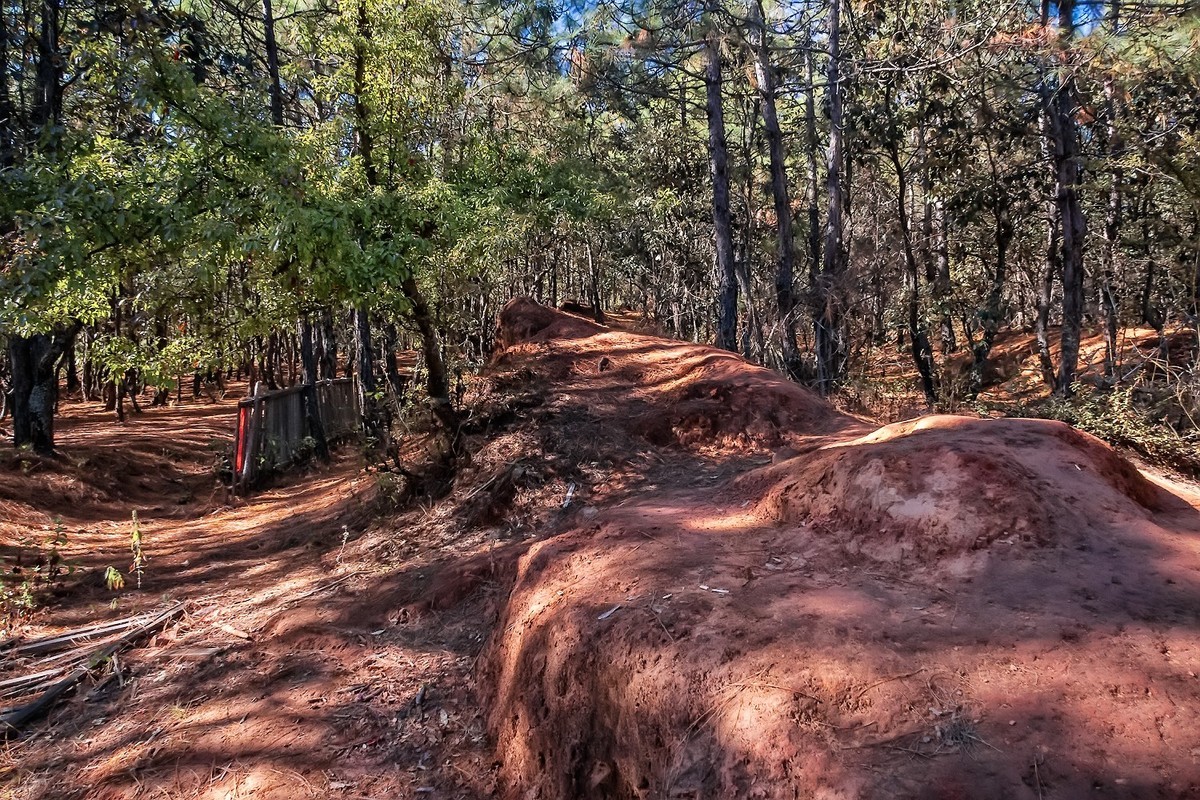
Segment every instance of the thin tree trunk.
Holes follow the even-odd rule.
[[[757,207],[754,189],[755,181],[753,172],[747,169],[742,185],[743,201],[746,217],[746,222],[736,248],[735,261],[739,291],[743,299],[744,311],[742,324],[741,349],[744,358],[755,363],[765,363],[766,348],[763,327],[754,299],[753,282],[753,244],[757,237],[756,215]],[[756,97],[751,114],[746,115],[747,127],[743,142],[743,163],[751,163],[758,149],[756,138],[760,102]]]
[[[907,205],[908,184],[906,172],[901,162],[897,142],[891,141],[889,152],[897,180],[897,208],[907,275],[907,316],[912,358],[921,380],[922,387],[927,403],[934,404],[938,398],[934,377],[934,360],[928,333],[922,317],[920,305],[920,272],[914,249]]]
[[[1109,199],[1105,219],[1101,275],[1099,282],[1099,300],[1104,316],[1105,350],[1104,372],[1107,378],[1114,378],[1117,359],[1117,334],[1119,313],[1116,296],[1112,285],[1115,269],[1122,210],[1122,185],[1124,174],[1118,160],[1121,154],[1122,144],[1118,125],[1120,113],[1120,103],[1116,95],[1114,77],[1108,74],[1104,82],[1104,92],[1108,115],[1107,137],[1106,148],[1108,157],[1113,164],[1111,171]],[[1118,33],[1120,5],[1116,0],[1110,4],[1109,22],[1110,32],[1114,35]]]
[[[329,447],[323,423],[321,419],[316,383],[318,372],[313,343],[313,327],[308,315],[302,315],[297,324],[301,367],[302,371],[304,409],[309,433],[314,442],[314,451],[321,460],[328,461],[330,457]]]
[[[397,398],[402,398],[405,390],[404,379],[400,374],[397,356],[397,351],[399,347],[399,332],[395,322],[388,322],[384,328],[384,370],[390,385]]]
[[[1057,183],[1057,198],[1062,229],[1062,262],[1063,314],[1059,371],[1057,392],[1064,396],[1071,394],[1075,380],[1079,354],[1084,301],[1084,273],[1083,251],[1086,232],[1086,220],[1079,198],[1081,168],[1075,115],[1078,105],[1074,78],[1068,63],[1069,55],[1063,52],[1064,68],[1051,114]],[[1075,0],[1060,0],[1058,6],[1060,35],[1064,49],[1073,37]]]
[[[842,168],[844,141],[844,126],[840,71],[841,0],[831,0],[829,12],[829,63],[827,73],[831,130],[827,158],[827,177],[828,213],[825,230],[824,257],[821,278],[816,290],[815,326],[818,374],[818,387],[822,394],[828,394],[844,373],[847,355],[847,345],[840,297],[843,268],[843,220],[844,202],[842,180]]]
[[[1060,264],[1061,250],[1059,244],[1059,233],[1060,227],[1057,204],[1051,203],[1047,216],[1047,243],[1045,259],[1040,280],[1037,287],[1035,332],[1039,361],[1044,381],[1054,391],[1058,385],[1049,345],[1049,318],[1053,292],[1054,276],[1060,272]]]
[[[95,399],[96,387],[96,379],[94,363],[91,356],[91,341],[94,335],[89,327],[84,334],[84,357],[82,371],[82,396],[85,401],[91,402]]]
[[[586,250],[589,278],[589,297],[593,312],[593,319],[600,324],[605,324],[605,318],[602,307],[601,294],[600,290],[601,280],[599,265],[594,257],[593,246],[589,235],[586,244]]]
[[[1192,226],[1193,224],[1192,239],[1193,263],[1191,285],[1190,311],[1196,336],[1196,347],[1193,353],[1192,364],[1194,368],[1200,361],[1200,215],[1193,211]]]
[[[410,313],[421,334],[422,349],[426,364],[426,389],[434,414],[444,427],[452,446],[452,451],[456,451],[460,434],[461,420],[451,401],[449,378],[441,348],[441,344],[429,306],[415,278],[410,275],[401,283],[401,287],[411,306]]]
[[[996,258],[991,287],[984,307],[979,314],[982,328],[982,335],[979,341],[971,344],[973,359],[968,393],[971,398],[977,397],[983,386],[983,368],[991,350],[1002,321],[1002,302],[1004,286],[1007,276],[1007,260],[1008,250],[1014,236],[1015,230],[1005,206],[999,206],[994,210]]]
[[[939,200],[934,203],[935,224],[934,229],[935,273],[934,292],[940,312],[940,336],[943,354],[947,355],[955,353],[958,348],[949,307],[953,285],[950,269],[949,238],[949,224],[945,204]]]
[[[1157,327],[1156,319],[1157,313],[1153,303],[1154,287],[1157,277],[1157,268],[1149,219],[1153,209],[1149,194],[1150,188],[1145,186],[1146,197],[1143,202],[1143,210],[1140,223],[1143,252],[1146,266],[1141,295],[1141,322]]]
[[[79,391],[81,387],[77,360],[76,343],[74,340],[69,348],[67,348],[66,355],[66,389],[69,395]]]
[[[819,143],[816,125],[815,98],[815,71],[811,26],[805,35],[805,69],[806,79],[805,126],[807,150],[807,251],[809,286],[810,292],[814,294],[820,282],[822,261],[819,199],[820,195],[818,157]]]
[[[1036,306],[1035,333],[1039,362],[1044,381],[1054,392],[1057,387],[1057,375],[1051,356],[1049,342],[1049,321],[1055,275],[1060,274],[1062,253],[1061,247],[1062,211],[1057,196],[1048,203],[1046,213],[1047,232],[1044,265],[1036,289]],[[1040,122],[1043,134],[1043,155],[1052,168],[1056,188],[1059,180],[1055,141],[1058,137],[1056,130],[1053,87],[1047,74],[1042,74],[1039,86],[1041,103]],[[1043,30],[1048,29],[1050,22],[1050,0],[1040,0],[1040,20]]]
[[[783,361],[786,372],[793,377],[799,377],[799,357],[796,339],[794,283],[794,239],[792,227],[792,214],[786,170],[786,157],[782,134],[777,114],[775,80],[770,62],[768,37],[762,0],[754,0],[751,6],[752,47],[755,55],[754,67],[770,163],[772,194],[776,218],[777,258],[775,279],[776,301]]]
[[[18,154],[17,149],[18,131],[16,126],[17,119],[10,88],[9,44],[10,36],[7,24],[9,16],[6,11],[0,14],[0,170],[13,166],[16,162]],[[8,229],[9,221],[0,222],[0,229]]]
[[[705,72],[706,106],[709,134],[710,169],[713,186],[713,216],[715,236],[716,266],[718,285],[718,317],[716,345],[727,350],[737,352],[737,300],[738,290],[729,204],[730,192],[728,170],[728,157],[723,108],[721,62],[717,34],[714,30],[708,34],[705,47]]]
[[[354,328],[359,400],[364,430],[369,438],[379,442],[384,433],[376,401],[376,392],[377,388],[373,350],[371,340],[370,316],[366,305],[360,305],[354,309]]]

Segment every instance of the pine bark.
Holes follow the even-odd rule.
[[[713,212],[718,290],[717,296],[718,312],[716,343],[718,347],[735,352],[738,348],[737,337],[737,318],[738,288],[732,234],[730,207],[730,185],[728,171],[728,152],[723,111],[721,59],[716,31],[707,36],[704,50],[705,64],[706,111],[709,133],[710,170],[713,194]]]
[[[791,205],[786,169],[786,156],[782,133],[777,113],[775,78],[770,61],[770,47],[762,0],[754,0],[751,6],[751,40],[754,57],[754,69],[769,156],[772,194],[776,219],[777,247],[775,281],[776,306],[784,368],[793,377],[798,377],[800,365],[796,338],[795,309],[796,303],[793,290],[795,252]]]
[[[29,446],[37,453],[48,456],[55,456],[54,433],[54,415],[58,392],[57,365],[68,348],[72,346],[81,324],[77,322],[67,326],[58,326],[50,333],[10,337],[8,351],[12,375],[12,409],[14,444],[18,447]]]
[[[1062,58],[1064,65],[1051,112],[1054,156],[1057,179],[1056,193],[1061,227],[1063,310],[1060,359],[1057,392],[1064,397],[1072,393],[1077,370],[1084,305],[1084,242],[1086,234],[1086,218],[1080,202],[1081,162],[1075,115],[1078,109],[1077,90],[1065,48],[1071,41],[1074,31],[1074,0],[1060,0],[1058,7],[1059,33],[1064,51]]]
[[[847,345],[843,311],[840,296],[842,276],[844,269],[843,244],[843,215],[845,199],[843,195],[842,170],[844,143],[844,125],[840,70],[841,0],[831,0],[829,12],[829,61],[827,72],[831,131],[827,155],[827,173],[826,180],[828,211],[825,228],[822,273],[816,287],[815,324],[818,375],[817,385],[822,394],[828,394],[843,375],[847,356]]]

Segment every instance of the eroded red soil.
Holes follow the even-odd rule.
[[[1195,671],[1200,659],[1200,519],[1196,496],[1176,484],[1168,492],[1099,441],[1054,422],[934,417],[877,429],[833,413],[801,389],[713,350],[611,331],[548,328],[530,336],[520,326],[525,310],[512,305],[507,365],[528,364],[551,379],[550,401],[562,414],[586,412],[643,435],[675,454],[647,487],[622,505],[585,506],[556,534],[536,544],[516,563],[516,586],[485,657],[484,679],[507,792],[513,797],[1185,797],[1200,793],[1200,684]],[[693,390],[710,379],[739,391]],[[724,435],[761,426],[773,435]]]
[[[93,413],[70,408],[62,436],[69,466],[7,460],[0,482],[6,537],[62,518],[81,577],[60,590],[26,633],[39,633],[185,598],[190,616],[123,659],[119,681],[85,689],[9,750],[3,784],[14,797],[367,797],[656,798],[679,797],[963,798],[1186,797],[1200,794],[1200,495],[1189,485],[1140,472],[1107,446],[1062,424],[934,416],[883,427],[839,412],[803,389],[720,351],[597,325],[585,319],[514,300],[501,318],[497,362],[470,393],[469,458],[448,497],[375,518],[392,485],[351,457],[286,478],[251,499],[225,499],[214,482],[207,443],[231,429],[230,405],[158,410],[121,428]],[[142,590],[125,589],[113,611],[97,573],[106,562],[127,563],[129,515],[137,507],[151,557]]]
[[[22,558],[30,564],[58,526],[68,539],[60,550],[73,571],[40,596],[42,607],[12,632],[29,638],[186,600],[188,613],[182,621],[118,658],[23,737],[9,742],[0,766],[0,796],[17,798],[266,798],[406,796],[434,784],[447,796],[483,796],[489,776],[482,719],[467,679],[482,638],[474,616],[409,619],[401,602],[423,583],[420,560],[411,559],[411,517],[370,526],[378,508],[378,484],[348,447],[330,465],[295,472],[246,499],[227,497],[212,466],[233,432],[235,401],[150,410],[120,426],[109,414],[69,404],[60,429],[61,461],[7,455],[0,481],[4,557],[9,570]],[[130,571],[131,514],[137,509],[147,561],[140,589]],[[126,572],[126,589],[110,592],[101,578],[107,564]],[[2,677],[20,673],[20,665],[7,663]]]

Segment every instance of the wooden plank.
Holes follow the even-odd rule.
[[[9,679],[0,682],[0,697],[5,698],[26,694],[35,689],[49,679],[61,674],[69,667],[68,663],[58,667]]]
[[[141,625],[126,632],[117,640],[92,653],[87,662],[50,687],[35,701],[0,713],[0,734],[7,738],[20,732],[23,727],[48,712],[55,702],[72,689],[94,669],[120,651],[131,645],[141,637],[159,630],[168,622],[183,613],[184,603],[177,603]]]
[[[11,642],[4,646],[9,657],[26,657],[53,652],[108,634],[136,625],[155,615],[142,615],[72,630],[52,636],[23,643]]]

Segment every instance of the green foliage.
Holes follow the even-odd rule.
[[[1131,449],[1150,459],[1153,463],[1165,465],[1195,475],[1200,475],[1200,429],[1194,426],[1182,434],[1156,417],[1155,408],[1138,398],[1145,393],[1136,386],[1120,386],[1111,390],[1093,390],[1079,391],[1069,399],[1056,398],[1044,404],[1020,409],[1017,415],[1043,417],[1067,422],[1114,445]]]
[[[103,575],[103,579],[106,587],[111,591],[118,591],[124,588],[125,584],[125,579],[121,572],[112,566],[107,566]]]
[[[7,628],[18,620],[26,617],[37,609],[39,593],[56,585],[75,572],[77,564],[62,557],[60,549],[67,544],[68,539],[62,519],[56,516],[51,534],[44,538],[26,537],[17,543],[19,555],[17,563],[0,575],[0,617]]]
[[[147,561],[143,548],[143,536],[136,509],[132,513],[132,528],[130,546],[132,557],[130,572],[136,576],[137,589],[141,589],[144,570]]]

